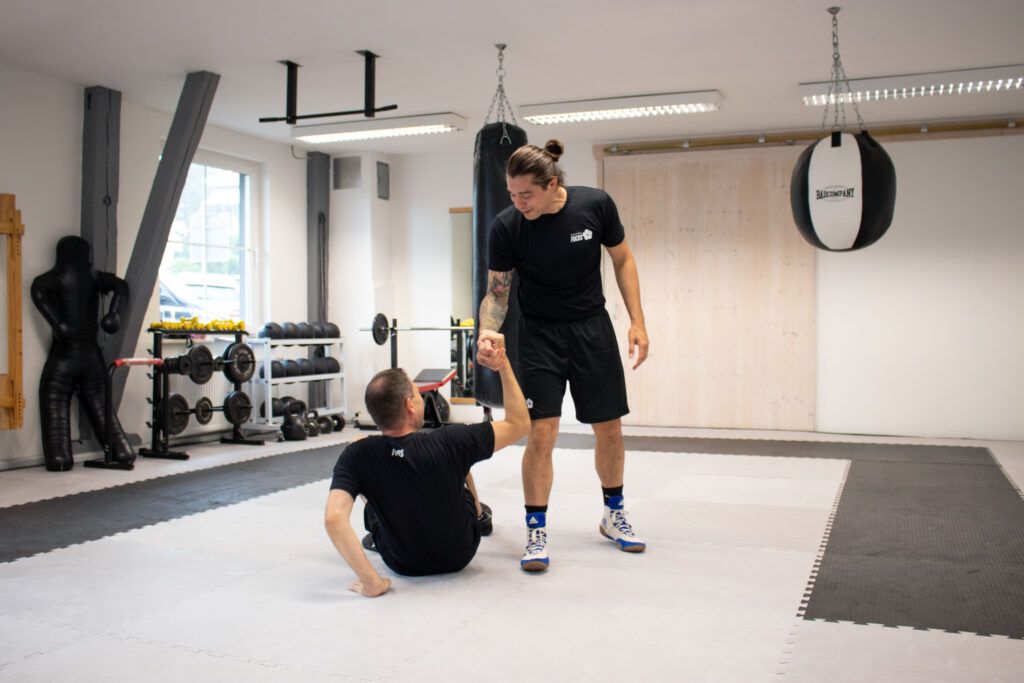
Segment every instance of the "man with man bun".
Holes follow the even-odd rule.
[[[546,526],[547,507],[553,480],[552,452],[557,438],[565,387],[568,382],[579,422],[590,424],[596,437],[595,464],[605,502],[599,532],[626,552],[642,552],[647,544],[633,531],[623,506],[624,448],[620,418],[629,412],[622,363],[603,294],[600,268],[603,246],[611,256],[617,283],[630,318],[627,346],[634,370],[647,358],[649,345],[640,299],[638,272],[613,199],[601,189],[566,185],[563,170],[556,164],[564,151],[562,143],[550,139],[543,149],[528,144],[514,151],[506,166],[506,178],[513,205],[498,213],[491,228],[487,293],[479,309],[480,330],[499,330],[507,314],[512,273],[518,273],[517,297],[520,313],[517,330],[518,348],[509,351],[530,410],[531,426],[522,466],[528,537],[520,567],[528,571],[542,571],[549,567]]]

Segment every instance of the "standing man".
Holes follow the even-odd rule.
[[[431,432],[418,432],[424,423],[424,402],[417,387],[401,368],[381,371],[368,384],[365,395],[367,409],[383,434],[349,443],[337,461],[325,512],[325,527],[334,546],[359,578],[348,588],[366,597],[376,597],[388,591],[391,581],[380,576],[368,559],[350,521],[356,495],[365,495],[364,524],[385,564],[398,574],[416,576],[460,571],[472,560],[482,537],[477,504],[465,482],[471,466],[526,435],[530,422],[525,400],[505,356],[504,340],[501,334],[481,331],[479,363],[499,372],[505,398],[505,420],[467,425],[453,425]]]
[[[647,545],[632,530],[623,507],[624,448],[620,418],[628,412],[624,374],[612,324],[605,308],[600,269],[602,245],[608,250],[631,323],[627,339],[629,359],[635,358],[634,370],[647,358],[649,344],[641,306],[637,268],[613,200],[604,191],[586,187],[566,187],[558,160],[565,150],[558,140],[549,140],[544,149],[527,144],[514,152],[506,165],[507,186],[514,204],[498,214],[493,222],[489,250],[488,290],[480,306],[480,330],[498,330],[506,317],[512,273],[518,272],[518,345],[513,358],[530,411],[531,427],[522,465],[528,541],[520,566],[527,571],[542,571],[549,566],[545,517],[553,479],[552,452],[557,438],[565,386],[568,381],[579,421],[591,425],[596,438],[595,465],[604,496],[604,511],[599,531],[626,552],[642,552]]]

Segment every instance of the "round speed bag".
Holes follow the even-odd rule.
[[[893,163],[885,151],[866,131],[853,135],[837,131],[808,147],[800,156],[793,172],[791,184],[791,201],[794,218],[800,232],[812,246],[829,251],[852,251],[871,245],[883,236],[891,224],[895,207],[896,179]]]

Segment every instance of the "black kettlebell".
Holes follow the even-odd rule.
[[[309,433],[308,425],[306,421],[306,407],[305,403],[299,400],[294,400],[286,405],[283,423],[281,427],[282,434],[286,440],[303,440],[308,439]]]

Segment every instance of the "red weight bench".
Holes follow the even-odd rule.
[[[456,369],[424,369],[413,380],[424,400],[424,426],[436,428],[448,423],[450,416],[450,407],[448,403],[438,390],[452,380],[457,374]]]

